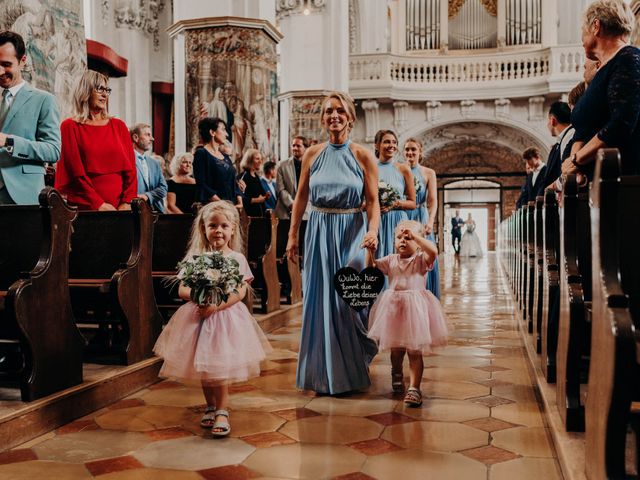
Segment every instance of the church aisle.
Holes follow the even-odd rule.
[[[223,479],[268,478],[275,479],[320,478],[361,479],[441,479],[492,480],[513,479],[553,480],[562,478],[516,327],[511,299],[501,276],[496,256],[491,254],[481,259],[458,259],[448,255],[443,258],[443,305],[452,329],[450,345],[433,356],[426,357],[423,390],[426,399],[422,408],[408,409],[391,393],[389,354],[380,354],[370,369],[374,383],[369,392],[337,398],[300,394],[295,388],[296,354],[300,330],[300,320],[269,335],[275,350],[264,366],[261,377],[232,387],[231,438],[216,440],[198,425],[204,408],[201,390],[167,380],[13,450],[0,454],[0,478],[23,479],[34,478],[123,480],[134,479]]]

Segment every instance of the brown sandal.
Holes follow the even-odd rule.
[[[406,406],[413,407],[418,407],[422,405],[422,396],[420,390],[414,387],[410,387],[407,392],[404,398],[404,402]]]

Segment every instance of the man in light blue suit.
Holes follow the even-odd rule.
[[[149,202],[152,209],[161,213],[165,213],[164,201],[167,195],[168,187],[160,166],[148,153],[153,144],[154,139],[152,135],[150,126],[143,123],[138,123],[130,130],[136,161],[138,188],[138,197]]]
[[[44,188],[45,162],[54,163],[60,158],[60,120],[55,98],[50,94],[32,87],[22,78],[22,70],[26,64],[25,45],[21,36],[12,31],[1,31],[0,37],[0,204],[37,204],[40,191]]]

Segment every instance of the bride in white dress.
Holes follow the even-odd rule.
[[[476,226],[475,222],[469,213],[468,218],[465,222],[466,230],[462,237],[460,244],[460,256],[477,257],[482,257],[483,253],[479,237],[475,232]]]

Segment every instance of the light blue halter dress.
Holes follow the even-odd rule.
[[[298,388],[326,394],[335,394],[367,388],[371,384],[367,369],[377,350],[375,342],[367,337],[367,322],[366,311],[355,312],[338,295],[333,284],[333,277],[337,270],[348,265],[359,271],[364,267],[364,251],[360,247],[367,227],[366,216],[360,209],[363,202],[364,173],[347,144],[328,144],[312,164],[310,172],[310,211],[306,229],[303,278],[304,298],[303,302],[302,329],[296,383]]]
[[[381,215],[379,234],[379,243],[377,253],[377,259],[394,253],[394,243],[395,237],[394,232],[396,227],[400,221],[409,219],[405,210],[392,210]],[[378,166],[379,176],[379,180],[385,182],[399,192],[402,199],[405,199],[405,181],[403,176],[393,162],[384,163],[379,162]]]
[[[416,192],[416,200],[417,208],[413,210],[407,211],[408,216],[410,220],[414,220],[424,225],[428,224],[429,216],[428,208],[426,202],[428,192],[426,182],[418,166],[411,168],[413,174],[418,180],[421,186],[420,191]],[[433,293],[440,300],[440,284],[438,259],[436,257],[433,268],[427,275],[427,289]],[[436,243],[435,237],[432,231],[426,238]]]

